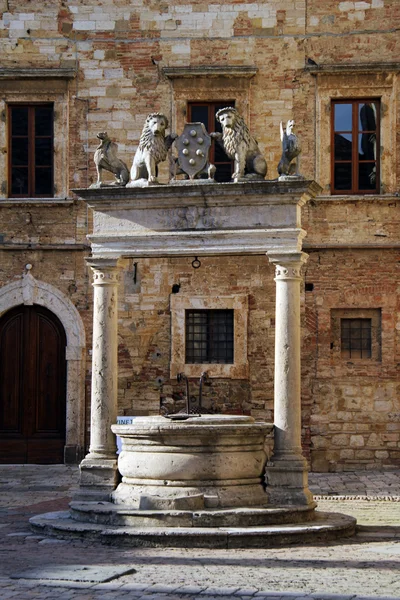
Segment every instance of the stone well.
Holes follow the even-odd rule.
[[[273,428],[272,424],[258,423],[250,416],[205,415],[181,421],[171,421],[164,417],[137,417],[132,425],[112,425],[112,431],[122,438],[122,450],[118,460],[118,468],[123,480],[111,495],[113,503],[126,505],[140,509],[189,509],[222,508],[244,506],[266,506],[268,501],[263,484],[263,479],[266,457],[264,450],[265,435]]]
[[[107,188],[76,191],[93,211],[92,257],[87,261],[93,272],[94,305],[90,451],[81,464],[80,489],[69,512],[41,515],[30,520],[34,529],[51,535],[96,537],[104,542],[137,546],[205,547],[223,548],[264,547],[289,543],[324,540],[354,533],[355,519],[343,515],[319,513],[308,486],[308,464],[302,455],[301,440],[300,356],[300,311],[301,269],[308,257],[302,250],[301,207],[321,190],[315,182],[296,179],[288,181],[268,181],[218,184],[156,185],[143,188]],[[176,422],[163,417],[137,417],[132,425],[115,425],[117,413],[118,337],[118,288],[122,258],[238,255],[264,254],[275,267],[276,292],[273,454],[265,465],[264,437],[273,427],[246,416],[209,415]],[[122,437],[122,451],[117,465],[115,433]]]

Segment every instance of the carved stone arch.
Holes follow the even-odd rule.
[[[65,330],[67,341],[66,351],[67,369],[67,392],[66,403],[67,407],[66,422],[66,443],[64,457],[66,463],[77,463],[84,454],[85,412],[85,355],[86,339],[84,326],[80,314],[69,298],[53,285],[35,279],[28,270],[19,280],[6,285],[0,288],[0,316],[13,307],[20,305],[31,305],[38,304],[53,312],[60,320]]]

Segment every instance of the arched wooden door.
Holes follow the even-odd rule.
[[[65,358],[66,338],[64,329],[58,318],[46,308],[36,306],[19,306],[7,312],[0,320],[0,464],[25,463],[48,464],[62,463],[65,440],[66,400],[66,362]]]

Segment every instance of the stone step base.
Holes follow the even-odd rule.
[[[242,507],[238,508],[198,510],[162,510],[158,509],[146,510],[141,510],[106,502],[97,503],[93,502],[77,502],[73,501],[70,505],[72,519],[77,521],[115,526],[134,527],[246,527],[305,522],[315,520],[315,513],[316,503],[306,506]]]
[[[315,518],[312,522],[246,527],[140,527],[116,526],[83,522],[72,519],[70,512],[60,512],[48,513],[31,518],[30,523],[33,530],[39,533],[66,539],[75,538],[87,538],[111,545],[137,547],[214,548],[228,549],[237,548],[266,548],[294,544],[313,543],[351,536],[355,533],[356,520],[352,517],[337,513],[315,512]]]

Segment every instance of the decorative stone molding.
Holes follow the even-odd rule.
[[[187,67],[184,66],[180,67],[163,67],[162,70],[163,74],[169,79],[190,78],[198,76],[207,77],[220,77],[251,78],[255,76],[258,71],[258,68],[254,66],[201,66],[193,67],[189,66]]]
[[[0,80],[13,79],[11,80],[20,79],[47,79],[51,78],[64,79],[72,79],[77,76],[77,72],[75,69],[59,68],[52,68],[48,69],[44,68],[14,68],[10,69],[6,68],[2,68],[0,71]]]
[[[65,330],[67,342],[66,352],[67,368],[67,390],[66,403],[67,407],[66,430],[65,462],[77,462],[83,453],[84,443],[84,425],[85,403],[84,395],[85,371],[84,351],[86,345],[85,332],[82,320],[78,311],[71,301],[60,290],[49,284],[34,278],[30,271],[31,265],[27,265],[27,269],[21,279],[0,288],[0,316],[15,306],[22,305],[31,306],[37,304],[47,308],[59,318]]]
[[[175,378],[179,372],[184,372],[187,377],[199,377],[204,370],[211,377],[238,379],[244,379],[248,378],[249,367],[247,353],[248,296],[244,295],[213,297],[186,296],[182,294],[171,295],[171,357],[170,374],[171,378]],[[185,311],[190,309],[234,309],[234,364],[185,364]]]

